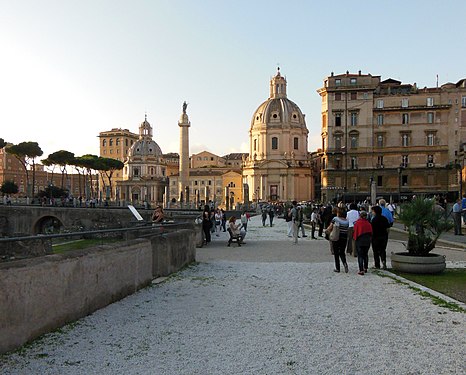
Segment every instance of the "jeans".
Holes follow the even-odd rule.
[[[462,233],[461,222],[461,213],[459,212],[453,212],[452,215],[453,215],[454,227],[455,235],[458,235]]]
[[[293,239],[293,243],[297,244],[298,242],[298,232],[299,226],[298,228],[298,223],[293,221],[292,224]]]
[[[372,240],[372,248],[373,250],[375,267],[380,269],[380,261],[382,261],[382,265],[386,263],[386,249],[388,241],[388,236],[383,236],[385,237],[373,237]]]
[[[335,263],[335,269],[340,272],[340,258],[344,266],[345,264],[346,266],[346,258],[345,251],[347,243],[347,237],[340,236],[339,240],[337,241],[333,241],[332,240]]]
[[[370,246],[358,245],[356,241],[356,244],[358,260],[359,271],[363,272],[364,271],[368,269],[368,253]]]

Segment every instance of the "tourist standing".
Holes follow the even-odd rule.
[[[302,237],[307,237],[307,235],[305,233],[304,224],[303,226],[304,218],[304,207],[302,206],[298,206],[298,234],[300,229],[301,231]]]
[[[246,211],[242,211],[244,212],[242,213],[240,219],[242,226],[247,233],[247,231],[248,221],[250,220],[249,215]]]
[[[461,204],[461,200],[459,197],[454,205],[453,204],[452,212],[454,224],[454,229],[455,233],[453,234],[462,236],[461,218],[462,212]]]
[[[386,217],[390,225],[390,228],[393,224],[394,220],[392,213],[386,208],[386,202],[384,199],[380,199],[379,202],[379,206],[381,207],[382,211],[382,215]]]
[[[324,217],[325,207],[323,206],[321,206],[317,213],[318,232],[318,236],[321,237],[323,237],[324,224]]]
[[[372,234],[372,227],[371,223],[367,219],[367,211],[361,211],[359,219],[354,223],[353,232],[353,238],[355,242],[355,246],[357,254],[359,270],[358,274],[363,275],[367,273],[368,267],[368,252],[371,244]]]
[[[383,269],[387,269],[386,264],[386,249],[388,241],[388,232],[390,227],[390,223],[386,217],[382,215],[382,208],[379,206],[372,206],[372,215],[373,215],[371,223],[372,227],[372,246],[374,257],[375,268],[380,269],[380,261],[382,261]]]
[[[353,234],[354,224],[359,218],[359,211],[358,211],[356,203],[352,202],[349,207],[350,209],[347,213],[347,219],[349,223],[348,234],[348,241],[347,248],[346,252],[349,254],[353,254],[354,257],[356,257],[357,253],[356,249],[354,245]]]
[[[285,220],[287,223],[287,229],[288,227],[287,235],[288,237],[292,237],[293,229],[292,214],[291,209],[292,211],[292,208],[289,208],[285,209]]]
[[[315,207],[312,211],[311,216],[311,220],[310,218],[311,224],[311,239],[317,239],[315,236],[315,232],[318,219],[317,220],[318,216],[317,210]]]
[[[270,206],[268,214],[269,215],[270,227],[274,226],[273,225],[274,213],[275,215],[274,211],[274,207],[272,206]]]
[[[221,209],[217,209],[215,213],[215,229],[216,235],[218,238],[221,228],[222,214],[220,210]]]
[[[224,210],[222,208],[221,211],[221,216],[222,214],[221,225],[224,233],[225,231],[226,233],[226,223],[227,219],[226,218],[226,214]]]
[[[293,200],[292,205],[291,213],[292,223],[292,230],[293,240],[293,244],[297,244],[298,242],[298,236],[299,216],[299,210],[297,206],[297,202]]]
[[[461,199],[461,204],[463,220],[464,224],[466,224],[466,194],[464,194],[462,200]]]
[[[348,235],[348,221],[346,218],[346,210],[342,207],[337,208],[337,216],[332,219],[331,223],[327,229],[326,232],[330,234],[332,231],[334,226],[339,226],[339,236],[338,240],[331,241],[335,263],[335,267],[334,272],[340,272],[340,258],[343,265],[346,273],[348,273],[348,267],[345,254],[345,250],[347,245]]]
[[[202,227],[204,235],[204,239],[206,245],[207,244],[211,242],[211,234],[212,222],[211,211],[209,205],[205,205],[204,210],[202,216]]]

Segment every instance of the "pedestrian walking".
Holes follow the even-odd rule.
[[[335,267],[334,272],[340,272],[340,258],[346,273],[349,271],[348,266],[346,259],[345,250],[347,245],[348,235],[348,221],[346,218],[346,210],[342,207],[337,208],[337,216],[332,219],[331,223],[327,229],[326,232],[330,234],[332,231],[334,226],[339,226],[339,236],[337,240],[331,240],[335,263]]]
[[[318,235],[319,237],[323,237],[324,224],[324,220],[323,216],[325,211],[325,207],[321,206],[317,212],[317,217],[318,231]]]
[[[211,211],[209,205],[205,205],[204,210],[202,214],[202,227],[204,235],[204,244],[207,244],[211,242],[211,234],[212,222]]]
[[[275,213],[274,212],[274,207],[272,206],[270,206],[268,214],[269,215],[270,227],[274,226],[273,225],[273,221]]]
[[[267,210],[266,207],[263,207],[261,212],[262,222],[263,227],[267,226],[266,225],[267,214]]]
[[[388,219],[382,214],[382,208],[379,206],[372,206],[372,213],[373,217],[371,222],[372,228],[372,246],[374,257],[375,268],[380,269],[381,261],[383,269],[387,269],[386,262],[386,249],[388,241],[388,233],[390,226]]]
[[[217,209],[215,213],[215,228],[216,236],[218,237],[221,230],[222,213],[221,213],[220,209]]]
[[[288,237],[292,237],[293,229],[292,212],[291,213],[292,208],[287,208],[285,211],[285,220],[287,223],[287,229],[288,227],[287,235]]]
[[[359,275],[364,275],[368,270],[368,252],[371,244],[372,236],[372,227],[371,223],[367,219],[367,211],[361,211],[359,219],[354,223],[353,232],[353,238],[355,242],[355,246],[357,254],[359,271],[358,272]]]
[[[227,220],[225,211],[222,208],[221,211],[221,216],[222,214],[221,225],[224,233],[225,231],[226,233],[226,222]]]
[[[248,220],[249,222],[250,218],[249,214],[245,211],[242,212],[240,219],[242,226],[247,233]]]
[[[354,224],[359,218],[359,212],[357,208],[357,204],[353,202],[354,203],[351,203],[349,207],[350,209],[347,213],[347,218],[349,223],[348,234],[348,241],[346,253],[351,254],[355,257],[357,256],[357,252],[355,247],[354,244],[353,234]]]
[[[298,238],[299,236],[299,231],[300,229],[303,238],[308,236],[305,233],[304,224],[303,226],[304,218],[304,207],[302,206],[298,206]]]
[[[315,232],[318,219],[317,220],[318,216],[317,210],[318,209],[314,208],[311,214],[311,220],[310,218],[311,226],[311,239],[317,239],[315,235]]]
[[[459,197],[454,205],[453,204],[452,212],[454,224],[454,234],[462,236],[462,230],[461,223],[462,215],[461,200]]]

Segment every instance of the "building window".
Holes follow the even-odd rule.
[[[427,146],[434,146],[435,142],[435,134],[433,133],[427,133]]]
[[[357,148],[358,146],[358,137],[356,136],[351,136],[350,140],[350,144],[351,148]]]
[[[254,146],[253,147],[254,151],[257,151],[257,139],[254,139]]]
[[[335,136],[335,149],[339,150],[340,148],[341,150],[341,137],[339,136]]]
[[[299,149],[299,139],[300,138],[296,137],[294,139],[294,149],[297,150]]]
[[[335,79],[335,86],[341,86],[341,79]]]
[[[212,180],[208,180],[208,185],[211,186],[212,184]]]
[[[402,108],[407,108],[409,103],[408,98],[402,98],[401,103]]]
[[[341,168],[341,159],[337,158],[335,161],[335,169],[340,170]]]
[[[272,137],[271,141],[272,143],[272,148],[273,150],[277,150],[278,148],[278,138],[276,137]]]
[[[382,99],[378,99],[377,102],[377,108],[380,109],[384,108],[384,100]]]
[[[135,177],[138,177],[139,175],[139,169],[138,168],[134,168],[133,173]]]
[[[369,98],[369,94],[366,92],[364,92],[363,95],[363,99],[366,100]]]
[[[322,169],[325,170],[326,168],[326,159],[324,158],[322,158]]]
[[[125,139],[125,145],[127,148],[128,144],[128,139]]]
[[[110,154],[113,154],[113,149],[111,149],[109,150]]]
[[[402,124],[408,124],[409,122],[409,114],[407,113],[403,113],[402,116]]]
[[[336,113],[335,116],[335,126],[341,126],[341,113]]]
[[[409,135],[407,134],[403,134],[402,137],[402,147],[408,147],[409,145]]]
[[[342,100],[342,96],[341,93],[335,93],[335,101],[340,101]]]
[[[203,180],[201,180],[201,185],[205,185],[205,181]]]
[[[382,135],[377,135],[377,147],[379,147],[380,148],[384,146],[384,136]]]
[[[405,168],[408,166],[408,155],[402,155],[401,166]]]
[[[106,151],[108,150],[103,150],[103,154],[106,155]]]
[[[432,107],[434,104],[434,98],[430,97],[428,97],[427,100],[427,105],[428,107]]]
[[[384,164],[383,156],[381,155],[377,157],[377,168],[383,168]]]
[[[378,187],[382,187],[383,185],[383,176],[379,175],[377,177],[377,185]]]
[[[429,167],[433,167],[434,161],[434,156],[432,155],[428,155],[427,158],[427,162]]]
[[[357,92],[351,92],[350,95],[350,100],[357,100]]]
[[[120,140],[118,137],[116,140],[116,146],[119,146],[120,142]]]
[[[407,186],[408,184],[408,176],[406,175],[402,175],[402,186]]]
[[[102,142],[102,146],[105,147],[106,147],[107,143],[107,141],[105,138]]]
[[[427,123],[432,124],[434,121],[434,113],[432,112],[428,112],[427,115]]]
[[[111,137],[109,141],[109,146],[113,146],[113,140]]]
[[[357,112],[351,112],[350,115],[350,120],[351,126],[357,126],[358,120],[358,116]]]
[[[462,107],[465,108],[466,108],[466,96],[463,96],[461,102]]]
[[[196,179],[194,182],[195,187],[196,186],[198,185],[198,181]]]
[[[355,78],[350,78],[350,85],[356,85],[357,83],[357,79]]]
[[[382,114],[378,114],[377,117],[377,124],[378,126],[382,126],[384,123],[384,115]]]
[[[327,118],[326,114],[323,114],[322,117],[322,127],[326,127],[327,125]]]
[[[355,157],[351,157],[351,169],[357,169],[357,158]]]

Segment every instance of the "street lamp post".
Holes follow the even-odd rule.
[[[399,174],[398,183],[398,194],[399,200],[398,204],[401,204],[401,189],[402,177],[402,173],[405,168],[400,163],[400,165],[397,170],[398,170],[398,176]]]

